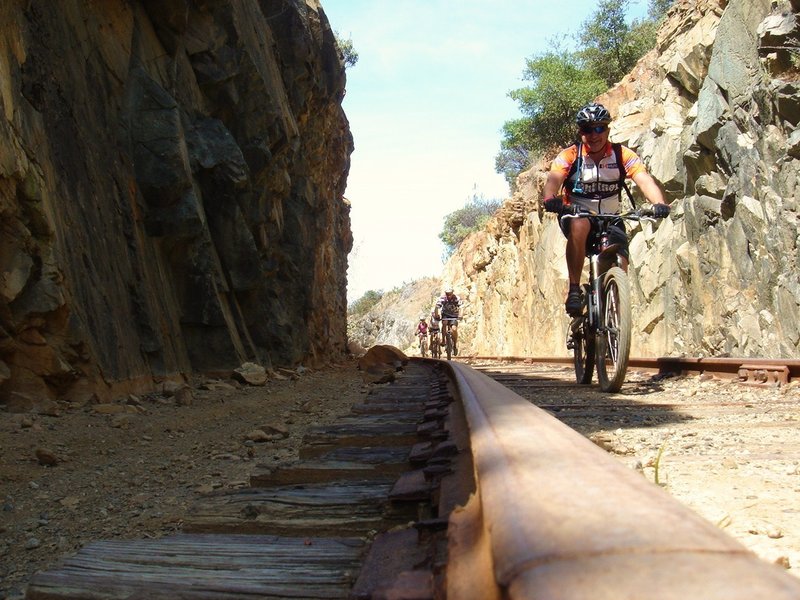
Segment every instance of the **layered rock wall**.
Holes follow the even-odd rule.
[[[800,104],[796,50],[800,41],[797,3],[774,3],[767,0],[678,0],[661,29],[657,45],[622,82],[600,99],[613,113],[612,139],[634,148],[663,186],[673,210],[669,220],[635,229],[631,245],[634,330],[632,354],[645,356],[676,355],[800,357],[800,236],[798,232],[798,177],[800,173]],[[509,355],[565,355],[566,316],[562,306],[567,285],[563,238],[553,216],[541,212],[541,189],[547,165],[543,163],[520,177],[517,191],[483,231],[470,237],[448,264],[443,277],[465,292],[470,308],[462,325],[461,345],[473,353]]]
[[[266,365],[322,362],[346,351],[346,258],[352,244],[348,208],[343,196],[353,143],[341,104],[345,83],[344,68],[330,25],[316,0],[124,0],[84,1],[8,0],[0,10],[0,96],[3,109],[0,132],[0,403],[15,394],[38,398],[85,399],[88,394],[107,395],[126,387],[144,390],[159,378],[200,371],[229,371],[248,359]]]

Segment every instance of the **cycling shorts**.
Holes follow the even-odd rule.
[[[609,242],[613,244],[619,244],[618,254],[626,259],[629,259],[628,244],[628,239],[624,223],[622,219],[616,219],[611,221],[608,227],[609,237]],[[591,255],[592,249],[596,244],[598,234],[596,222],[592,221],[590,231],[587,237],[585,253],[587,257]],[[566,237],[569,237],[570,225],[573,219],[565,219],[561,224],[562,231]]]

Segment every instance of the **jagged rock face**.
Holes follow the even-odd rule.
[[[800,166],[800,99],[797,92],[798,73],[785,48],[798,43],[797,7],[784,2],[773,9],[770,0],[678,1],[660,32],[657,49],[643,58],[635,71],[600,99],[615,116],[611,138],[635,149],[663,185],[672,206],[672,216],[658,225],[636,229],[631,244],[634,333],[632,353],[636,355],[687,355],[800,357],[800,243],[797,195]],[[517,192],[485,230],[469,239],[446,267],[445,278],[468,290],[471,309],[461,327],[461,345],[469,351],[490,354],[564,355],[567,318],[562,309],[567,285],[563,238],[552,216],[544,214],[539,205],[546,164],[521,175]]]
[[[15,392],[38,397],[76,399],[129,386],[147,388],[155,378],[197,371],[229,371],[248,360],[265,365],[324,361],[346,351],[346,257],[352,245],[348,206],[343,196],[353,143],[341,104],[345,83],[344,68],[327,19],[316,0],[208,0],[188,3],[183,0],[21,1],[6,2],[0,13],[0,92],[3,114],[0,125],[0,221],[3,231],[0,253],[0,378],[4,398]]]

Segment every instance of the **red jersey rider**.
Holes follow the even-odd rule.
[[[428,336],[428,325],[426,321],[424,316],[420,318],[419,323],[418,323],[416,335],[419,336]]]

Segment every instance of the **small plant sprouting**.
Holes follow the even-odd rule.
[[[667,444],[668,440],[664,440],[658,451],[657,455],[654,461],[654,483],[661,487],[666,487],[666,482],[662,483],[659,476],[660,470],[660,462],[664,451]]]

